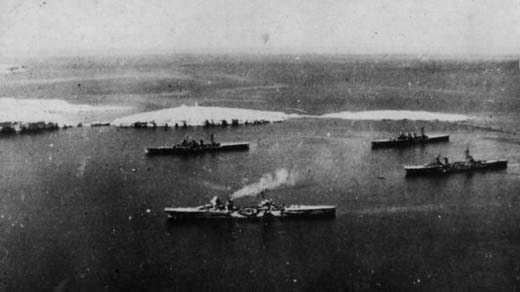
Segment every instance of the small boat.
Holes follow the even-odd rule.
[[[145,153],[148,155],[179,155],[196,154],[208,152],[227,151],[234,151],[249,150],[249,143],[245,142],[225,143],[217,143],[214,141],[214,137],[212,134],[210,143],[205,143],[201,140],[198,142],[194,140],[188,141],[188,139],[184,139],[181,143],[175,145],[169,146],[165,146],[149,148],[145,149]]]
[[[166,207],[164,210],[170,219],[179,220],[212,219],[256,219],[279,218],[326,218],[335,216],[335,206],[323,205],[312,206],[306,205],[293,205],[286,207],[277,206],[269,199],[263,200],[258,206],[248,207],[237,207],[233,205],[232,200],[229,200],[225,205],[221,203],[218,197],[214,197],[209,204],[193,207]]]
[[[111,125],[110,122],[102,122],[96,121],[94,122],[93,122],[89,125],[92,127],[100,127],[109,126]]]
[[[0,135],[16,134],[16,127],[15,123],[7,122],[0,122]]]
[[[405,147],[414,145],[431,143],[442,142],[449,142],[449,135],[431,136],[426,136],[424,132],[424,128],[421,128],[421,134],[416,136],[416,133],[409,133],[406,136],[404,133],[400,133],[400,135],[394,138],[385,140],[372,141],[372,149],[378,148],[401,147]]]
[[[436,160],[428,164],[416,166],[405,166],[406,174],[408,176],[431,175],[440,175],[458,172],[469,172],[483,170],[494,170],[507,168],[507,160],[474,160],[472,156],[469,153],[469,149],[465,150],[466,157],[465,161],[461,161],[449,162],[446,157],[442,163],[440,160],[440,156],[437,156]]]

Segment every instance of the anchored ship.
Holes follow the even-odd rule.
[[[423,144],[441,142],[449,142],[449,135],[431,136],[427,136],[424,132],[424,128],[421,128],[421,134],[417,135],[415,132],[406,134],[402,132],[397,137],[390,139],[384,140],[372,141],[372,149],[378,148],[397,147],[403,147],[415,145],[419,144]]]
[[[264,199],[257,206],[249,207],[236,207],[230,198],[224,205],[218,197],[214,197],[209,204],[193,207],[166,207],[164,210],[170,219],[181,220],[210,219],[244,219],[289,218],[326,218],[335,216],[335,206],[325,205],[310,206],[308,205],[302,205],[278,206],[270,199]]]
[[[413,166],[404,166],[407,176],[446,174],[458,172],[469,172],[482,170],[499,169],[507,168],[507,160],[476,160],[470,155],[469,149],[465,149],[465,161],[449,162],[447,157],[442,162],[439,154],[434,161],[425,165]]]
[[[207,152],[228,151],[234,151],[249,150],[249,143],[245,142],[225,143],[218,143],[214,141],[214,137],[212,134],[210,143],[206,143],[202,140],[197,141],[195,140],[184,139],[178,144],[170,146],[165,146],[149,148],[145,149],[145,153],[149,155],[183,155],[203,153]]]

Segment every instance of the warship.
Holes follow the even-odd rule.
[[[427,136],[424,132],[424,128],[421,128],[421,134],[417,135],[415,132],[406,134],[402,132],[397,137],[390,139],[384,140],[372,141],[372,149],[380,148],[403,147],[425,144],[429,143],[444,142],[449,142],[449,135],[431,136]]]
[[[442,162],[439,154],[434,161],[430,163],[416,166],[405,166],[406,174],[408,176],[433,175],[440,175],[461,172],[470,172],[482,170],[504,169],[507,168],[507,160],[476,160],[470,155],[469,149],[465,149],[465,161],[460,161],[450,162],[446,156]]]
[[[212,135],[209,143],[206,143],[202,140],[197,141],[192,139],[184,139],[178,144],[170,146],[165,146],[149,148],[145,149],[145,153],[148,155],[183,155],[196,154],[208,152],[229,151],[240,151],[249,149],[249,143],[245,142],[225,143],[218,143],[214,141],[214,136]]]
[[[263,199],[257,206],[249,207],[236,207],[231,199],[224,204],[216,195],[209,204],[193,207],[166,207],[164,210],[170,219],[179,220],[214,219],[256,219],[279,218],[329,218],[335,216],[335,206],[325,205],[301,205],[279,206],[274,203],[271,199]]]

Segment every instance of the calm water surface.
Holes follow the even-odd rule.
[[[76,128],[35,135],[0,137],[0,291],[341,291],[515,291],[520,289],[520,143],[518,62],[487,61],[477,62],[336,58],[306,56],[296,59],[290,56],[258,58],[202,57],[166,57],[79,58],[29,62],[25,74],[1,76],[0,95],[21,98],[61,98],[73,103],[134,106],[138,112],[188,104],[228,106],[318,115],[347,110],[407,109],[466,114],[480,117],[477,121],[462,123],[395,121],[363,122],[303,118],[270,125],[233,128],[160,130],[101,128]],[[296,184],[271,190],[268,195],[281,204],[332,204],[338,206],[336,219],[304,221],[169,223],[162,209],[167,206],[194,206],[208,202],[215,194],[223,197],[282,168],[297,177]],[[509,159],[507,170],[441,177],[405,178],[403,165],[428,163],[439,153],[459,160],[469,145],[476,159]],[[208,139],[213,132],[219,141],[250,141],[251,149],[245,152],[211,154],[189,157],[145,157],[144,147],[176,143],[186,135]],[[405,149],[370,150],[370,141],[424,126],[430,134],[450,133],[450,142]],[[235,203],[245,205],[256,203],[256,198],[242,198]],[[113,119],[109,114],[96,119]]]
[[[440,122],[440,130],[451,133],[451,142],[401,150],[371,150],[369,142],[373,139],[392,135],[394,122],[374,122],[354,123],[336,120],[302,119],[272,125],[209,130],[201,128],[174,131],[103,128],[80,128],[36,135],[7,137],[0,140],[1,193],[0,220],[1,225],[0,258],[2,262],[2,288],[6,291],[32,291],[36,290],[79,291],[105,290],[109,291],[234,290],[260,290],[273,289],[278,291],[375,289],[386,290],[487,290],[518,287],[520,230],[520,210],[517,191],[520,187],[519,145],[517,140],[502,134],[464,131]],[[269,195],[279,203],[332,204],[337,205],[337,217],[330,220],[305,221],[169,223],[161,209],[166,206],[191,206],[207,202],[214,195],[224,196],[281,168],[285,168],[298,177],[296,184],[270,191]],[[426,162],[439,153],[460,159],[466,146],[470,144],[476,158],[506,158],[511,162],[508,170],[437,178],[405,178],[402,165]],[[183,157],[145,157],[143,149],[148,146],[174,143],[187,134],[205,138],[211,131],[222,141],[246,140],[252,143],[251,151]],[[236,204],[254,204],[254,199],[244,198]]]

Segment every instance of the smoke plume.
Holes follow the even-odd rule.
[[[237,199],[242,197],[251,196],[255,196],[268,189],[274,189],[283,186],[293,186],[296,182],[296,174],[285,169],[279,169],[274,173],[274,177],[271,173],[264,174],[258,182],[248,185],[239,190],[235,191],[231,196],[232,199]]]

